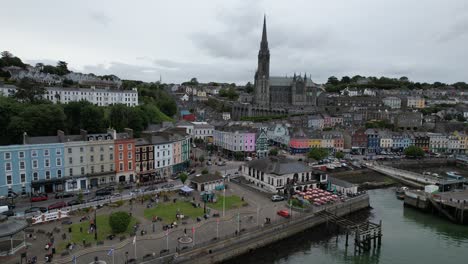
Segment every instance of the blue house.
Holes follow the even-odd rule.
[[[51,192],[64,190],[64,144],[59,142],[59,136],[47,137],[34,137],[30,138],[26,136],[24,140],[25,144],[21,145],[0,146],[0,196],[7,196],[10,191],[20,194],[28,194],[31,192]]]
[[[367,136],[367,153],[371,153],[378,154],[380,153],[380,140],[381,138],[379,134],[379,131],[374,129],[368,129],[364,132]]]

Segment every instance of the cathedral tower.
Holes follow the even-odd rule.
[[[262,36],[259,53],[258,54],[258,63],[257,70],[255,74],[255,104],[263,106],[269,106],[270,101],[269,80],[269,72],[270,58],[270,54],[268,46],[266,26],[266,16],[264,16]]]

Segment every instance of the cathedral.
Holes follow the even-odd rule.
[[[254,103],[256,106],[270,108],[279,108],[298,107],[315,106],[317,97],[319,92],[319,87],[309,78],[305,74],[302,76],[294,74],[293,77],[288,77],[270,76],[270,52],[268,46],[266,23],[266,19],[264,16],[262,36],[258,56],[258,63],[254,84],[255,88]]]

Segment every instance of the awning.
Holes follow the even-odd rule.
[[[193,189],[189,187],[184,185],[184,186],[179,189],[182,191],[188,193],[193,191],[195,189]]]

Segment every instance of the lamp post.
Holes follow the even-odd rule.
[[[125,252],[125,255],[126,259],[125,264],[128,264],[128,252],[129,251]]]
[[[95,230],[94,237],[97,242],[97,211],[98,207],[97,204],[94,212],[94,232]]]

